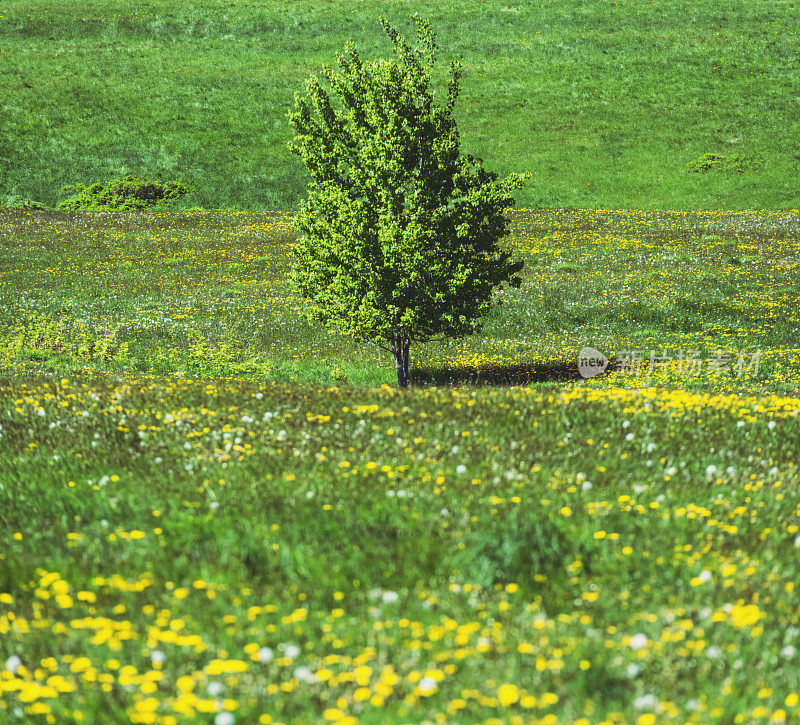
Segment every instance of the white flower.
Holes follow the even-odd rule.
[[[207,684],[206,691],[211,697],[215,697],[223,691],[224,687],[220,682],[216,681],[211,681]]]
[[[712,646],[708,647],[706,651],[706,656],[713,659],[718,658],[722,655],[722,651],[717,647],[712,645]]]
[[[289,658],[293,658],[300,654],[300,648],[293,644],[286,644],[284,651],[285,656]]]
[[[626,420],[625,419],[622,423],[622,428],[625,429],[629,427],[630,425],[630,421]]]
[[[461,474],[465,474],[467,469],[465,465],[461,464],[459,465],[458,465],[456,469],[456,473]]]
[[[584,481],[581,486],[582,490],[586,491],[587,490],[591,489],[593,485],[591,481]]]
[[[449,514],[448,510],[446,508],[442,508],[439,513],[441,517],[442,516],[448,516]]]
[[[459,446],[456,445],[452,447],[451,451],[453,454],[457,454],[459,451]]]
[[[272,649],[268,647],[261,647],[258,651],[257,655],[259,662],[266,663],[271,662],[274,656]]]
[[[667,469],[666,469],[665,473],[670,476],[672,476],[676,473],[677,469],[673,466],[672,466]]]
[[[394,603],[398,601],[399,596],[396,592],[392,591],[384,591],[382,594],[382,599],[383,603],[388,604]]]
[[[717,471],[717,467],[714,464],[710,465],[706,468],[706,474],[709,478],[715,475]]]
[[[631,649],[636,650],[642,649],[647,646],[648,642],[648,638],[642,633],[637,633],[631,637],[630,644]]]
[[[656,448],[656,444],[651,442],[652,443],[649,443],[647,447],[647,451],[648,453],[652,453]]]
[[[796,649],[793,645],[789,644],[784,647],[780,652],[781,656],[788,659],[794,657],[796,653]]]
[[[437,689],[437,683],[435,679],[429,676],[425,676],[418,682],[417,687],[422,694],[429,694],[433,692]]]
[[[214,721],[214,725],[232,725],[235,721],[232,713],[225,711],[217,714]]]
[[[14,674],[22,664],[22,661],[20,657],[16,655],[11,655],[7,660],[5,664],[5,669]]]
[[[776,427],[776,421],[772,420],[770,422],[769,420],[768,427],[771,431],[772,430]],[[41,414],[44,412],[42,411],[43,412],[39,414]]]
[[[163,663],[166,658],[165,652],[158,650],[153,650],[151,654],[151,660],[155,663]]]
[[[630,441],[634,439],[634,434],[632,433],[628,433],[625,438],[626,441]]]
[[[800,535],[798,535],[794,540],[794,545],[796,548],[800,548]]]
[[[698,576],[698,578],[701,582],[706,583],[712,579],[712,573],[708,570],[703,570]]]
[[[627,666],[626,670],[626,674],[628,678],[632,679],[636,677],[640,673],[641,669],[637,664],[632,663]]]

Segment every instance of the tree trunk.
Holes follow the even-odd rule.
[[[410,340],[406,335],[398,334],[390,338],[391,351],[395,359],[397,373],[398,387],[402,389],[407,387],[409,383],[409,354]]]

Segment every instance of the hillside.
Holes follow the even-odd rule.
[[[419,2],[297,2],[287,11],[284,4],[213,0],[126,2],[119,0],[4,0],[0,10],[0,197],[19,195],[53,205],[63,184],[109,179],[130,172],[181,179],[196,189],[191,203],[209,207],[290,210],[306,189],[304,169],[285,147],[292,133],[285,116],[296,91],[352,37],[365,57],[389,54],[389,44],[378,23],[379,13],[408,32],[414,10],[429,18],[438,34],[441,79],[451,58],[463,57],[465,73],[457,112],[464,150],[481,156],[498,172],[531,170],[535,178],[517,200],[525,207],[738,209],[759,208],[783,209],[800,207],[800,140],[797,89],[800,78],[799,10],[793,2],[703,1],[691,4],[660,0],[649,4],[563,1],[540,4],[462,0],[431,5]],[[725,167],[693,174],[686,166],[706,153],[737,157]]]

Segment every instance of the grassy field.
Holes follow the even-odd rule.
[[[399,394],[390,358],[300,322],[301,304],[284,282],[294,230],[285,213],[81,214],[0,211],[0,718],[1,722],[275,723],[335,722],[528,723],[792,722],[800,716],[800,598],[796,584],[800,516],[800,352],[798,348],[800,218],[797,212],[522,211],[514,213],[511,246],[527,261],[522,289],[503,293],[481,336],[412,349],[412,388]],[[621,369],[586,381],[577,376],[577,352],[587,344],[620,361],[628,349],[647,359],[638,376]],[[659,361],[693,349],[704,362],[700,370],[648,369],[651,348]],[[738,355],[762,353],[758,369],[736,371]],[[710,364],[715,355],[731,357],[721,373]]]
[[[430,18],[439,38],[440,81],[449,59],[464,56],[463,95],[456,110],[465,150],[485,158],[490,169],[532,172],[534,180],[518,199],[526,207],[631,208],[797,208],[800,204],[800,131],[796,92],[800,78],[799,9],[793,1],[700,0],[689,5],[672,0],[532,3],[453,0],[435,5],[412,0],[371,3],[355,0],[280,3],[237,0],[145,0],[135,3],[119,0],[4,0],[0,8],[0,197],[17,194],[53,206],[63,184],[109,180],[129,172],[184,180],[195,189],[190,205],[258,210],[294,210],[307,185],[304,169],[285,147],[292,134],[286,118],[295,92],[352,37],[366,57],[386,56],[390,46],[377,21],[380,13],[408,33],[413,10]],[[709,153],[727,156],[729,163],[706,173],[691,173],[686,165]]]

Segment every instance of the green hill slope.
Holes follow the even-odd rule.
[[[390,53],[377,18],[381,13],[407,31],[413,10],[430,18],[438,35],[442,76],[451,57],[464,57],[463,93],[457,109],[464,149],[481,156],[497,171],[530,170],[535,178],[517,198],[522,206],[625,208],[800,208],[800,44],[797,32],[800,10],[790,1],[702,0],[693,4],[664,0],[649,3],[554,1],[548,3],[452,1],[446,3],[325,1],[286,3],[201,0],[178,2],[157,1],[3,0],[0,17],[0,196],[20,195],[53,205],[62,184],[105,180],[131,172],[180,179],[197,189],[191,202],[214,207],[292,209],[305,190],[304,169],[285,149],[292,132],[285,117],[296,90],[352,36],[365,57]],[[738,158],[704,173],[691,173],[686,166],[706,153]]]

